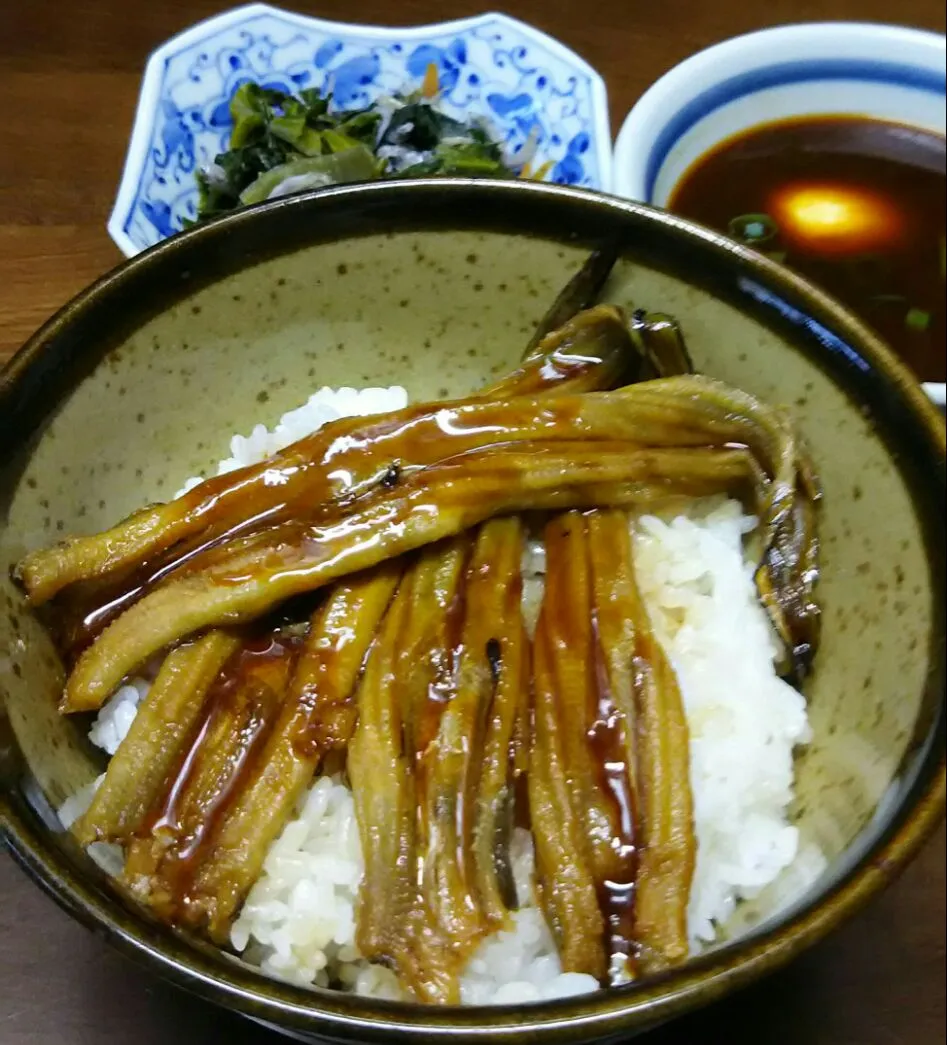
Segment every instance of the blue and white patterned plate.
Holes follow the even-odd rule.
[[[550,37],[505,15],[494,14],[414,28],[390,28],[341,24],[282,11],[264,4],[250,4],[211,18],[169,40],[153,53],[147,64],[125,168],[107,229],[121,250],[129,257],[181,229],[182,219],[195,217],[197,200],[194,172],[226,148],[231,126],[228,104],[234,89],[249,79],[290,92],[309,87],[330,90],[340,108],[364,107],[378,96],[418,86],[430,62],[439,68],[444,110],[457,118],[485,117],[512,153],[532,134],[538,138],[537,163],[552,160],[551,181],[607,191],[611,183],[611,146],[605,85],[601,77],[582,59]]]

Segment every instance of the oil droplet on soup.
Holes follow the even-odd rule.
[[[769,210],[788,243],[836,254],[882,249],[895,245],[905,232],[905,215],[886,197],[845,185],[817,184],[789,184],[772,194]]]
[[[668,202],[668,209],[720,230],[808,276],[861,315],[895,349],[924,381],[945,381],[945,138],[897,124],[857,117],[807,117],[766,124],[725,141],[687,170]]]

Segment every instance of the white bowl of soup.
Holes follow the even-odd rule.
[[[784,26],[733,38],[690,57],[655,83],[629,113],[616,142],[614,173],[615,193],[664,208],[720,230],[807,275],[862,315],[910,366],[934,400],[945,404],[945,36],[916,30],[875,24],[818,23]]]

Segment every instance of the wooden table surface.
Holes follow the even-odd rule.
[[[149,51],[169,35],[226,6],[198,0],[71,0],[0,0],[0,364],[52,311],[121,258],[104,230],[122,164],[144,61]],[[779,975],[701,1013],[640,1039],[644,1045],[941,1045],[945,1040],[945,835],[943,827],[901,881],[846,927]],[[228,1042],[265,1044],[279,1039],[167,986],[114,954],[105,944],[70,921],[3,856],[0,860],[0,1044],[5,1045],[89,1045]],[[683,0],[631,3],[626,0],[513,0],[504,8],[558,37],[584,55],[607,78],[614,128],[647,85],[691,52],[740,32],[789,21],[844,19],[903,22],[944,32],[944,0],[719,0],[715,3]],[[470,0],[363,0],[357,8],[338,0],[310,3],[286,0],[288,6],[340,20],[411,24],[477,13],[482,6]]]

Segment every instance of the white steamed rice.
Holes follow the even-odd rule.
[[[798,829],[787,822],[786,811],[793,796],[793,749],[810,738],[804,697],[777,676],[773,664],[779,648],[755,591],[752,565],[744,561],[743,537],[753,526],[736,501],[714,499],[697,505],[691,514],[665,521],[649,515],[639,520],[634,545],[636,572],[656,635],[669,656],[679,681],[690,731],[691,770],[697,857],[689,910],[689,932],[693,945],[712,942],[740,899],[754,895],[793,862],[798,846]]]
[[[757,599],[743,537],[754,525],[737,502],[719,498],[697,503],[685,516],[639,519],[633,548],[638,579],[654,628],[679,677],[689,725],[697,859],[689,912],[689,933],[694,951],[714,940],[740,900],[756,896],[792,866],[799,846],[798,832],[786,816],[793,793],[793,750],[810,739],[805,704],[800,695],[775,674],[776,641]],[[398,998],[402,992],[393,972],[362,960],[355,944],[355,913],[363,859],[351,792],[340,777],[324,777],[315,781],[267,855],[263,871],[231,929],[234,950],[271,976],[302,985],[340,983],[344,989],[379,997]],[[495,933],[475,952],[461,981],[462,999],[466,1004],[507,1004],[569,996],[597,989],[594,978],[562,971],[554,942],[532,892],[533,853],[529,833],[519,830],[514,841],[514,869],[520,906],[512,930]],[[303,406],[284,415],[272,431],[258,424],[247,438],[235,434],[217,475],[258,462],[335,418],[397,410],[408,403],[404,388],[318,390]],[[89,734],[91,741],[111,755],[125,736],[149,683],[136,678],[121,687],[100,712]],[[63,804],[59,817],[67,828],[87,807],[102,777]],[[113,874],[122,867],[119,847],[96,844],[89,852]],[[523,566],[533,575],[543,573],[542,546],[532,549]],[[189,490],[205,477],[194,477],[181,490]],[[811,879],[803,874],[800,889]]]

